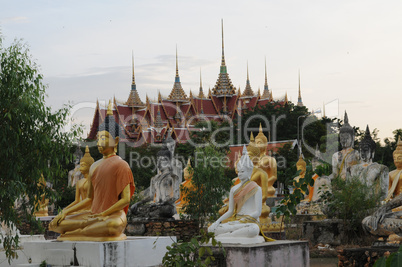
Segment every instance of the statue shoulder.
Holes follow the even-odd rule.
[[[92,175],[95,170],[104,160],[103,158],[101,159],[100,159],[94,162],[91,166],[89,171],[89,175]]]

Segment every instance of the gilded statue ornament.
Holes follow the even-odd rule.
[[[45,197],[45,193],[38,197],[36,196],[35,195],[36,203],[37,203],[35,209],[34,216],[39,217],[44,217],[49,216],[48,213],[48,209],[49,201],[50,200]],[[38,187],[42,188],[46,187],[46,182],[42,174],[37,185]]]
[[[190,192],[194,190],[194,186],[192,180],[192,179],[194,172],[191,166],[191,161],[189,157],[187,165],[183,172],[185,181],[180,185],[180,198],[175,202],[176,208],[178,214],[182,213],[182,209],[188,202],[187,198],[188,192]]]
[[[65,209],[54,218],[49,225],[49,230],[60,233],[58,240],[63,241],[67,240],[72,241],[115,241],[127,239],[123,232],[127,223],[126,216],[131,196],[134,194],[135,187],[132,173],[128,163],[115,154],[115,150],[119,141],[119,135],[120,129],[114,118],[112,110],[112,104],[109,102],[108,112],[104,122],[99,126],[98,133],[98,140],[97,145],[99,151],[104,157],[92,164],[89,170],[87,181],[88,187],[87,197],[78,203]]]

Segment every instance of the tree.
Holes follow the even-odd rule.
[[[194,163],[192,182],[194,187],[194,191],[186,191],[187,195],[186,199],[188,202],[183,207],[184,213],[188,215],[189,219],[193,219],[198,221],[201,229],[205,226],[206,220],[209,216],[209,220],[214,220],[218,215],[218,210],[221,209],[223,196],[229,191],[232,184],[232,177],[226,177],[225,174],[225,161],[224,163],[225,154],[221,152],[212,145],[196,148]]]
[[[0,155],[1,159],[0,164],[0,205],[1,221],[9,228],[18,227],[21,223],[21,218],[26,217],[30,221],[36,221],[32,215],[35,210],[36,198],[44,194],[46,198],[55,199],[56,193],[48,187],[38,186],[39,180],[42,174],[47,182],[53,183],[61,177],[66,177],[67,171],[61,165],[72,160],[72,154],[70,150],[73,138],[77,137],[81,132],[80,128],[73,128],[71,132],[64,132],[63,130],[67,122],[70,107],[66,106],[55,112],[45,105],[46,87],[43,83],[43,76],[39,73],[37,64],[33,61],[28,48],[19,41],[15,41],[8,47],[3,47],[3,40],[0,35]],[[16,256],[12,249],[18,247],[18,237],[7,234],[1,237],[1,241],[6,251],[6,256],[10,259]],[[14,202],[24,199],[27,201],[21,201],[20,215],[14,207]]]

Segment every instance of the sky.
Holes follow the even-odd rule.
[[[186,0],[122,1],[89,0],[85,1],[0,0],[0,31],[6,47],[17,38],[28,44],[33,58],[39,65],[47,86],[47,104],[56,110],[68,102],[72,103],[75,122],[85,124],[84,136],[88,131],[93,117],[96,100],[104,102],[114,98],[126,102],[131,88],[132,70],[132,54],[134,54],[135,78],[139,95],[144,102],[147,94],[150,99],[157,99],[158,92],[165,96],[169,94],[173,86],[175,74],[175,55],[177,46],[179,71],[183,88],[188,95],[191,89],[195,95],[199,89],[201,70],[204,92],[214,86],[218,77],[221,55],[221,22],[223,18],[226,66],[234,86],[245,89],[248,63],[250,82],[253,90],[263,89],[265,76],[264,69],[266,60],[269,87],[276,99],[282,98],[287,92],[289,100],[297,103],[300,70],[300,81],[303,103],[310,110],[322,109],[322,105],[327,105],[326,111],[342,119],[346,109],[350,124],[365,129],[367,123],[372,130],[377,127],[381,139],[393,136],[392,131],[402,127],[402,117],[398,107],[402,98],[402,1],[345,0],[335,1],[309,0],[302,1],[290,0],[276,1],[260,0],[238,1],[215,0],[193,1]]]

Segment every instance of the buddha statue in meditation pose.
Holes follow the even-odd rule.
[[[34,216],[39,217],[44,217],[49,216],[48,213],[48,209],[49,201],[50,200],[45,197],[45,194],[40,195],[42,196],[37,197],[37,202],[34,214]],[[42,174],[37,185],[39,187],[46,187],[46,182]]]
[[[84,178],[84,176],[79,169],[80,169],[80,160],[82,156],[82,152],[78,146],[77,149],[74,154],[75,160],[75,165],[74,169],[70,170],[68,174],[68,186],[70,186],[74,187],[78,181]]]
[[[223,243],[238,243],[242,244],[261,243],[265,241],[263,236],[259,236],[261,229],[259,223],[259,218],[261,214],[262,202],[262,191],[260,186],[256,183],[250,180],[254,167],[253,163],[248,155],[246,147],[244,145],[242,156],[237,165],[238,173],[238,178],[240,179],[240,183],[232,187],[229,194],[229,206],[228,211],[221,216],[216,222],[209,226],[208,231],[215,233],[216,240],[220,241]],[[271,239],[267,238],[267,241],[274,241]]]
[[[387,195],[388,189],[389,180],[388,175],[388,168],[387,166],[372,162],[375,152],[376,144],[370,135],[369,127],[367,125],[365,135],[359,146],[360,159],[361,159],[360,163],[352,166],[351,169],[351,177],[358,177],[361,182],[372,188],[374,193],[381,195],[381,199],[385,199]]]
[[[332,160],[332,164],[333,172],[331,175],[332,178],[335,178],[339,176],[345,181],[347,174],[350,174],[350,170],[352,166],[358,163],[359,159],[359,152],[353,149],[354,139],[354,130],[350,125],[348,121],[348,117],[346,111],[345,112],[344,121],[344,125],[340,129],[339,137],[342,148],[342,150],[333,154]]]
[[[299,182],[300,179],[305,177],[306,171],[306,163],[303,158],[302,154],[300,154],[299,159],[296,164],[297,171],[300,171],[299,175],[294,178],[293,177],[294,182]],[[306,192],[302,191],[301,191],[303,195]],[[294,184],[296,187],[295,183]]]
[[[183,171],[182,163],[175,157],[174,153],[175,151],[176,142],[171,136],[170,131],[170,129],[167,137],[164,141],[164,144],[165,146],[169,151],[171,155],[170,158],[171,162],[170,164],[172,172],[179,178],[181,184],[182,181]],[[159,168],[158,171],[159,172],[160,172]]]
[[[180,185],[180,198],[175,202],[177,213],[182,213],[182,207],[186,205],[188,202],[186,198],[189,192],[194,190],[194,187],[192,181],[193,174],[193,170],[191,166],[191,162],[189,157],[187,165],[183,172],[184,177],[185,181]]]
[[[87,180],[88,184],[88,190],[87,197],[78,203],[70,207],[65,209],[52,220],[49,226],[50,231],[61,233],[58,239],[62,241],[66,240],[79,241],[114,241],[127,239],[123,232],[127,223],[126,215],[131,197],[135,189],[132,172],[127,162],[116,155],[120,129],[114,118],[111,101],[109,103],[107,115],[103,123],[99,125],[97,146],[103,158],[93,163],[90,168]]]
[[[174,204],[180,195],[180,181],[178,176],[173,173],[171,162],[171,153],[164,145],[157,155],[157,165],[159,173],[153,177],[151,179],[149,190],[149,195],[142,200],[132,205],[130,209],[133,215],[137,217],[148,218],[170,218],[176,213]]]
[[[395,197],[396,197],[401,194],[402,190],[402,176],[401,178],[402,170],[402,139],[400,138],[399,138],[396,149],[393,153],[393,157],[395,166],[396,166],[396,170],[389,172],[389,187],[387,196],[385,200],[386,201],[388,201]]]
[[[88,146],[86,146],[85,153],[83,157],[81,158],[79,171],[84,175],[84,179],[80,179],[76,184],[76,189],[75,200],[69,205],[64,209],[67,209],[77,204],[81,201],[87,198],[87,196],[89,185],[88,179],[89,171],[91,166],[94,162],[94,159],[91,157]],[[89,205],[88,208],[90,208]]]

